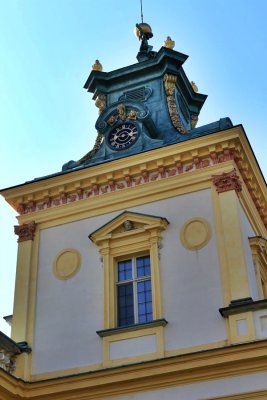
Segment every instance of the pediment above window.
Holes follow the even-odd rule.
[[[89,237],[94,243],[99,244],[104,241],[109,240],[118,239],[123,237],[134,236],[147,233],[150,235],[152,231],[159,232],[166,229],[168,222],[166,218],[144,214],[131,212],[129,211],[125,211],[89,235]]]

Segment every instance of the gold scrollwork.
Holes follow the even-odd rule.
[[[127,116],[126,113],[126,108],[124,104],[122,103],[118,105],[117,109],[118,115],[118,119],[125,120]]]
[[[191,114],[190,116],[191,126],[193,130],[196,126],[198,121],[198,116],[194,114]]]
[[[127,113],[127,118],[132,120],[136,120],[137,116],[137,111],[133,110],[130,110],[128,114]]]
[[[112,126],[119,120],[126,120],[124,119],[136,120],[137,118],[137,111],[132,109],[128,111],[125,106],[124,104],[120,104],[117,108],[117,115],[113,114],[108,118],[107,123],[111,126]]]
[[[179,116],[174,96],[175,86],[177,78],[175,75],[165,74],[164,77],[164,81],[165,91],[167,99],[167,103],[170,116],[173,125],[179,133],[186,134],[187,132],[182,123]]]
[[[95,101],[95,104],[98,109],[99,107],[99,114],[100,114],[105,110],[107,101],[106,100],[106,95],[102,93],[100,93],[97,97]]]
[[[103,139],[103,134],[99,132],[98,133],[93,149],[92,149],[87,153],[78,161],[77,162],[78,165],[82,164],[85,161],[91,158],[97,151],[100,147]]]

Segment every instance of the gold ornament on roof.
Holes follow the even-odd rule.
[[[179,115],[175,99],[175,89],[177,78],[177,76],[170,74],[165,74],[164,77],[164,84],[167,102],[170,117],[173,125],[179,133],[184,134],[188,133],[187,132],[186,128],[184,127]]]
[[[102,71],[103,68],[102,65],[99,60],[96,60],[94,64],[92,66],[92,70],[97,71]]]
[[[198,88],[196,84],[194,83],[196,82],[191,81],[191,85],[194,92],[197,93],[198,92]]]
[[[136,37],[140,40],[142,40],[142,36],[145,35],[147,39],[151,39],[149,38],[153,37],[152,29],[150,25],[146,23],[142,22],[142,23],[136,25],[134,29],[134,33]]]
[[[167,36],[167,37],[164,43],[163,47],[169,48],[170,49],[174,49],[175,45],[175,41],[172,40],[170,36]]]
[[[100,114],[105,110],[106,106],[106,95],[102,93],[99,93],[95,101],[95,104],[98,109],[99,107],[99,114]]]

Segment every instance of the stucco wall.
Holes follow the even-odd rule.
[[[96,334],[97,330],[103,329],[103,272],[97,246],[88,239],[88,235],[121,213],[117,212],[42,230],[40,236],[37,299],[35,326],[35,338],[33,346],[33,373],[39,373],[102,363],[102,339]],[[225,322],[217,310],[223,305],[221,284],[211,197],[209,190],[201,191],[133,208],[128,210],[167,218],[170,223],[163,235],[160,257],[161,292],[163,303],[163,315],[169,323],[165,328],[165,350],[172,350],[194,346],[226,339]],[[180,231],[183,224],[188,220],[195,217],[201,217],[208,221],[211,227],[211,240],[201,249],[192,251],[184,248],[180,241]],[[78,273],[68,280],[57,279],[53,273],[53,262],[57,254],[65,248],[75,248],[81,253],[81,267]]]

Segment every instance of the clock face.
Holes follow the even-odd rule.
[[[138,130],[135,124],[131,123],[124,123],[114,128],[111,132],[108,137],[108,143],[111,148],[115,150],[122,150],[131,146],[137,140],[138,136]]]

